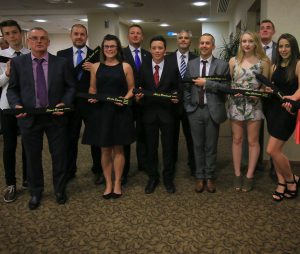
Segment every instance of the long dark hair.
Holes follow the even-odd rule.
[[[294,36],[288,33],[285,33],[280,36],[277,42],[276,56],[276,60],[275,64],[277,69],[281,64],[283,60],[279,53],[279,43],[281,39],[285,39],[289,42],[291,49],[291,53],[287,68],[287,81],[291,81],[295,76],[295,71],[298,60],[299,62],[300,56],[298,42]]]
[[[114,35],[108,34],[103,38],[103,40],[101,44],[102,51],[101,52],[104,62],[106,59],[106,57],[104,53],[104,42],[107,41],[115,41],[117,45],[117,53],[116,57],[119,62],[123,62],[124,60],[123,53],[120,41],[118,37]]]

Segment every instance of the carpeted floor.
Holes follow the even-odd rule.
[[[152,195],[144,195],[144,189],[147,179],[145,173],[136,171],[136,159],[132,152],[132,170],[128,185],[124,191],[124,196],[118,200],[106,200],[102,199],[103,186],[94,186],[93,181],[93,176],[90,170],[90,158],[88,146],[80,146],[77,177],[68,185],[69,202],[64,205],[57,205],[53,194],[51,172],[51,165],[46,144],[44,150],[45,190],[41,206],[36,211],[29,211],[28,206],[29,195],[28,191],[19,191],[18,199],[14,203],[8,204],[0,201],[0,253],[146,253],[266,253],[300,253],[300,198],[293,200],[285,200],[280,203],[273,202],[271,198],[275,185],[268,175],[268,170],[256,173],[255,189],[249,193],[236,193],[232,187],[233,172],[231,160],[231,138],[225,136],[220,138],[219,147],[217,191],[214,195],[206,192],[199,194],[194,192],[194,179],[189,176],[189,171],[186,164],[186,150],[182,136],[180,142],[180,154],[175,182],[178,190],[175,194],[167,194],[161,183]],[[2,137],[0,137],[0,150],[2,154]],[[4,187],[4,180],[1,175],[0,184]],[[2,155],[0,165],[3,176]],[[20,162],[17,169],[20,173]]]

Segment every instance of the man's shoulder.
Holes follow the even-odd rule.
[[[228,65],[228,62],[225,61],[221,59],[214,57],[213,56],[212,61],[213,63],[217,64]]]
[[[57,55],[64,55],[72,51],[72,47],[67,48],[62,50],[57,51]]]

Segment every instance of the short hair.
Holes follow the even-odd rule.
[[[200,38],[204,36],[208,36],[212,38],[212,45],[215,45],[215,39],[213,35],[209,33],[205,33],[201,35]]]
[[[140,25],[136,24],[131,24],[133,25],[130,25],[128,29],[128,34],[130,30],[130,29],[134,27],[136,27],[140,29],[143,35],[143,29]]]
[[[119,62],[123,62],[124,60],[124,58],[121,43],[118,37],[114,35],[108,34],[106,35],[105,35],[101,44],[101,49],[102,47],[101,53],[104,60],[105,62],[106,58],[106,57],[104,53],[104,42],[107,41],[115,41],[117,45],[117,55],[116,57]]]
[[[71,28],[71,32],[72,34],[73,28],[77,27],[82,28],[85,30],[86,34],[89,34],[87,32],[87,28],[85,26],[81,24],[74,24]]]
[[[159,41],[163,42],[165,49],[167,45],[165,38],[161,35],[158,35],[153,37],[152,38],[150,41],[150,47],[151,49],[151,45],[153,41]]]
[[[0,25],[1,32],[3,35],[3,27],[10,27],[14,26],[17,27],[17,28],[21,34],[22,31],[20,25],[14,20],[5,20],[1,22]]]
[[[192,38],[192,32],[191,31],[186,29],[182,29],[181,31],[177,33],[177,40],[179,38],[180,34],[185,33],[187,33],[189,38]]]
[[[44,31],[46,34],[48,38],[48,33],[44,28],[40,27],[34,27],[30,29],[28,33],[30,34],[33,30],[35,30]]]
[[[261,21],[260,24],[261,25],[263,23],[271,23],[273,29],[275,32],[275,27],[274,23],[270,20],[269,19],[265,19]]]

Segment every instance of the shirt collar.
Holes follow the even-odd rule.
[[[161,71],[164,65],[164,60],[162,61],[158,64],[153,61],[153,58],[152,61],[152,67],[154,70],[155,65],[158,65],[160,68]]]
[[[204,60],[208,62],[208,64],[211,64],[212,60],[213,55],[212,57],[212,55],[208,58]],[[201,58],[201,56],[200,55],[200,62],[205,59]]]
[[[267,47],[271,48],[273,47],[273,41],[272,41],[266,45],[263,44],[262,45],[263,49],[265,46],[269,46]]]
[[[129,44],[129,48],[131,52],[134,52],[137,48],[139,51],[140,54],[141,52],[141,47],[136,48]]]
[[[43,59],[47,62],[48,62],[49,58],[49,53],[47,52],[44,56],[40,57]],[[33,60],[37,58],[38,57],[33,56],[32,52],[31,55],[31,59]]]
[[[85,46],[81,48],[80,48],[85,55],[87,54],[87,47]],[[79,48],[76,48],[75,46],[71,47],[73,48],[73,53],[74,55],[78,53],[77,52]]]
[[[181,57],[181,55],[185,55],[186,59],[187,57],[188,59],[189,51],[186,52],[182,54],[179,50],[176,51],[177,57]]]
[[[10,47],[6,50],[8,50],[11,56],[13,56],[15,54],[16,50]],[[27,49],[23,47],[18,51],[21,52],[23,54],[24,54],[28,53]]]

